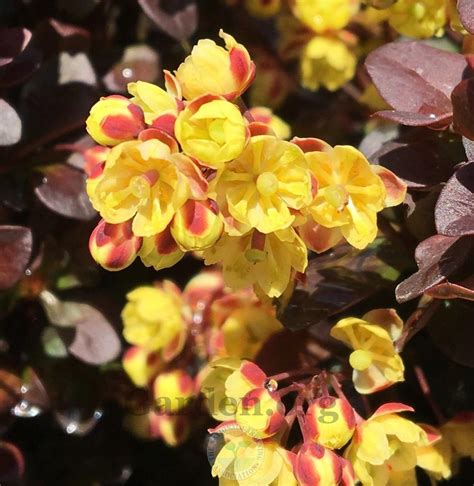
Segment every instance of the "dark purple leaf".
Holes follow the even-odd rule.
[[[1,122],[0,127],[0,146],[7,146],[15,144],[21,139],[22,131],[22,123],[18,114],[14,108],[4,100],[0,98],[0,118]]]
[[[391,123],[380,123],[375,126],[373,130],[366,135],[361,142],[358,148],[367,158],[369,158],[380,150],[390,141],[398,137],[399,133],[399,126]]]
[[[65,14],[74,20],[79,20],[91,14],[102,0],[56,0],[57,9]]]
[[[453,126],[456,131],[465,137],[471,140],[474,140],[474,77],[463,81],[456,86],[452,93],[451,98],[453,106]]]
[[[35,189],[35,193],[42,203],[52,211],[66,217],[87,221],[93,218],[96,214],[95,210],[93,209],[85,190],[85,177],[84,173],[66,165],[56,165],[48,167],[44,172],[45,174],[42,184]]]
[[[394,112],[380,111],[379,115],[406,125],[440,127],[447,126],[450,122],[452,111],[450,96],[452,90],[462,79],[467,63],[464,56],[440,50],[419,42],[393,42],[377,49],[369,55],[365,63],[367,70],[380,94],[394,108]]]
[[[329,254],[316,257],[309,262],[304,281],[298,282],[294,292],[280,319],[284,326],[292,330],[304,328],[315,324],[352,306],[391,284],[399,274],[392,264],[386,264],[385,260],[398,260],[393,264],[397,266],[404,266],[405,262],[399,260],[400,255],[390,254],[386,245],[374,246],[360,252],[351,251],[348,246],[344,245],[337,247]],[[391,252],[397,253],[392,247]]]
[[[462,140],[466,155],[468,161],[474,161],[474,141],[472,141],[465,137],[463,137]]]
[[[436,205],[435,214],[436,225],[438,233],[448,236],[460,236],[474,234],[474,161],[462,166],[449,180],[441,192]]]
[[[467,300],[474,301],[474,278],[472,277],[467,279],[459,284],[448,282],[441,283],[427,290],[426,294],[436,299],[458,299],[458,298]]]
[[[171,37],[179,41],[184,41],[190,38],[197,28],[198,16],[197,6],[195,2],[176,1],[177,7],[173,13],[167,12],[164,7],[165,2],[161,0],[138,0],[139,4],[151,20],[163,31]]]
[[[31,46],[32,33],[28,30],[23,28],[0,28],[0,86],[4,87],[19,83],[27,77],[39,66],[40,56],[39,52]]]
[[[472,350],[472,338],[474,318],[474,306],[469,301],[459,300],[444,301],[437,311],[433,316],[428,324],[427,329],[433,341],[441,350],[444,354],[454,361],[465,366],[474,367],[474,354]]]
[[[72,343],[69,347],[70,353],[80,360],[93,365],[100,365],[112,361],[120,354],[121,348],[120,340],[116,332],[112,326],[101,312],[91,306],[88,306],[88,311],[83,320],[76,325],[76,334]]]
[[[439,235],[434,235],[420,243],[416,249],[415,256],[419,269],[417,272],[399,284],[396,289],[396,297],[399,302],[406,302],[420,295],[428,289],[443,281],[450,275],[457,271],[470,257],[473,247],[474,239],[469,237],[451,237]]]
[[[471,0],[458,0],[457,5],[460,17],[461,22],[467,31],[474,34],[474,2]]]
[[[1,441],[0,444],[0,481],[5,482],[13,482],[16,484],[21,481],[25,468],[25,461],[22,452],[14,445],[8,442]]]
[[[30,229],[22,226],[0,226],[0,289],[4,290],[9,288],[16,284],[23,275],[31,256],[32,248],[32,235]]]

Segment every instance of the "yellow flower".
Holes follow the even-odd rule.
[[[239,156],[242,152],[248,140],[248,131],[246,123],[237,106],[222,98],[208,95],[194,100],[180,113],[176,122],[176,136],[185,153],[196,158],[205,165],[216,169],[223,167],[225,163]]]
[[[335,37],[325,36],[316,36],[309,41],[303,50],[300,62],[301,76],[302,85],[306,88],[312,90],[317,90],[322,86],[330,91],[334,91],[338,89],[353,78],[357,62],[356,56],[351,52],[343,41]]]
[[[447,18],[446,13],[446,0],[399,0],[389,8],[389,24],[398,32],[403,35],[418,38],[427,38],[442,35]]]
[[[251,15],[260,18],[266,18],[271,17],[275,15],[280,11],[281,7],[281,0],[245,0],[245,7]]]
[[[134,384],[139,387],[146,387],[157,373],[162,369],[163,365],[160,354],[155,351],[150,351],[144,348],[137,346],[132,346],[124,354],[122,361],[124,369]]]
[[[145,348],[151,351],[161,351],[164,359],[169,360],[179,352],[183,345],[186,334],[186,325],[181,313],[181,298],[178,290],[170,281],[164,281],[162,288],[142,286],[132,291],[127,294],[127,303],[122,312],[122,318],[124,326],[123,335],[128,342]]]
[[[216,45],[214,41],[207,39],[200,40],[191,53],[179,67],[175,73],[176,77],[182,88],[184,99],[191,100],[206,94],[211,94],[221,96],[231,100],[242,94],[249,86],[255,76],[255,67],[246,48],[242,45],[237,43],[235,39],[221,30],[218,35],[224,39],[226,49]]]
[[[304,243],[292,228],[285,229],[265,235],[254,231],[241,236],[232,236],[224,234],[215,245],[204,252],[204,260],[207,265],[221,263],[223,268],[224,279],[227,285],[234,289],[241,289],[254,285],[270,297],[279,297],[286,290],[295,271],[304,272],[307,265],[307,250]]]
[[[311,176],[303,153],[296,145],[267,135],[263,135],[251,138],[244,152],[236,159],[226,164],[224,168],[219,170],[215,178],[211,183],[210,190],[216,192],[217,202],[221,210],[224,206],[234,219],[243,224],[256,229],[263,233],[269,233],[289,227],[293,222],[295,218],[290,209],[299,209],[310,203],[312,197]]]
[[[270,311],[269,307],[252,305],[245,305],[231,312],[221,327],[223,335],[225,350],[228,355],[233,357],[250,359],[254,357],[261,348],[264,342],[273,334],[283,329],[282,325]]]
[[[365,486],[384,486],[395,483],[390,482],[391,478],[396,479],[400,476],[408,478],[412,475],[417,462],[416,448],[427,443],[426,434],[422,428],[407,419],[401,417],[396,413],[414,410],[409,407],[396,403],[388,403],[378,408],[370,418],[358,426],[351,444],[345,451],[344,455],[352,464],[358,480]],[[412,484],[406,481],[398,484]]]
[[[443,436],[450,442],[456,454],[462,457],[470,457],[471,460],[474,460],[474,412],[464,412],[458,414],[443,426],[442,429]]]
[[[144,113],[145,122],[155,128],[159,128],[172,135],[174,132],[174,126],[177,115],[180,110],[182,104],[178,98],[157,86],[153,84],[141,81],[128,83],[128,91],[134,97],[130,100],[142,109]]]
[[[293,0],[292,5],[292,10],[295,16],[303,23],[317,33],[322,33],[333,30],[339,30],[345,27],[349,22],[351,18],[357,11],[359,7],[359,0],[326,0],[322,1],[306,0]]]
[[[190,194],[189,184],[186,177],[178,169],[175,161],[186,156],[171,152],[169,146],[157,139],[151,139],[143,142],[138,140],[125,142],[114,147],[108,155],[103,172],[98,178],[88,179],[87,188],[89,196],[94,207],[108,223],[121,223],[133,218],[132,229],[135,236],[151,236],[164,230],[171,220],[175,213],[185,202]]]
[[[142,109],[128,99],[120,95],[111,95],[100,99],[90,110],[90,114],[86,121],[86,128],[91,137],[98,143],[102,145],[116,145],[121,142],[135,138],[141,130],[145,129],[144,116]]]
[[[354,411],[349,402],[343,399],[328,396],[317,399],[308,408],[305,419],[305,423],[307,438],[329,449],[341,449],[351,438],[355,429],[355,418]]]
[[[291,137],[291,127],[283,120],[272,112],[269,108],[263,107],[254,107],[249,110],[249,113],[255,121],[263,123],[269,126],[273,131],[277,137],[286,140]]]
[[[386,190],[382,180],[375,172],[362,153],[350,146],[337,146],[332,149],[328,147],[325,151],[310,152],[306,154],[312,172],[318,182],[318,191],[309,209],[311,215],[315,222],[326,228],[333,228],[353,246],[359,249],[363,249],[374,240],[377,234],[377,213],[385,207]]]
[[[154,398],[158,408],[162,412],[174,413],[188,406],[194,394],[194,380],[184,371],[180,369],[160,373],[156,378],[153,385]]]
[[[110,271],[116,271],[124,269],[133,263],[137,256],[143,244],[142,238],[135,236],[132,232],[132,226],[130,221],[118,224],[109,224],[101,220],[91,234],[89,241],[89,249],[92,256],[95,261],[104,268]]]
[[[297,453],[294,465],[294,472],[300,486],[311,486],[315,485],[326,486],[335,486],[339,484],[341,478],[343,462],[335,453],[319,444],[315,444],[310,442],[305,442]]]
[[[417,465],[425,470],[431,478],[437,481],[444,479],[449,479],[451,476],[452,449],[449,440],[442,436],[441,432],[432,426],[425,424],[419,424],[422,429],[426,432],[428,444],[416,447],[417,461]]]
[[[394,309],[379,309],[368,312],[360,319],[352,317],[341,319],[331,330],[331,336],[341,341],[354,350],[348,359],[353,369],[353,380],[356,390],[362,394],[368,394],[386,388],[399,381],[404,381],[404,367],[403,362],[395,350],[393,342],[400,336],[403,324]]]

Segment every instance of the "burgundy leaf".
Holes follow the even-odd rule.
[[[79,52],[88,50],[90,46],[90,40],[91,36],[89,32],[81,27],[63,22],[53,18],[42,20],[35,28],[35,41],[38,42],[46,56],[53,56],[59,52],[67,51],[72,52]]]
[[[0,289],[4,290],[9,288],[16,284],[23,275],[31,256],[32,248],[32,235],[30,229],[22,226],[6,226],[0,226]]]
[[[159,28],[171,37],[179,41],[184,41],[190,38],[197,28],[198,14],[196,2],[174,2],[178,4],[177,8],[173,13],[169,13],[164,9],[162,4],[166,3],[161,0],[138,0],[139,4],[147,15],[156,25]]]
[[[88,306],[88,311],[84,316],[83,320],[76,324],[76,333],[73,342],[68,348],[72,355],[89,364],[98,365],[109,362],[116,358],[119,354],[121,350],[121,346],[119,338],[113,327],[102,313],[98,310],[91,306]]]
[[[460,236],[474,234],[474,161],[462,166],[449,180],[441,192],[436,205],[435,214],[436,225],[438,233],[448,236]]]
[[[393,42],[377,49],[368,56],[365,64],[369,74],[381,95],[393,108],[394,112],[381,112],[381,116],[406,125],[441,127],[449,124],[452,114],[452,108],[450,98],[451,91],[462,79],[467,63],[463,55],[448,52],[437,49],[420,42]]]
[[[474,141],[472,141],[465,137],[462,138],[465,153],[468,161],[474,161]]]
[[[474,301],[474,278],[470,278],[460,284],[448,282],[441,283],[432,287],[426,291],[426,294],[436,299],[440,299],[444,300],[449,299],[456,299],[458,298],[467,300]]]
[[[463,81],[456,86],[452,93],[451,98],[453,106],[453,126],[456,131],[471,140],[474,140],[474,77]]]
[[[32,33],[28,30],[24,28],[0,28],[0,86],[4,87],[19,83],[27,77],[39,66],[40,54],[38,50],[31,46]]]
[[[420,295],[428,289],[441,282],[456,271],[470,258],[470,254],[473,247],[474,239],[469,237],[451,237],[439,235],[434,235],[420,243],[416,249],[415,256],[419,269],[417,272],[399,284],[396,289],[396,297],[399,302],[406,302]]]
[[[471,33],[474,33],[474,4],[472,0],[458,0],[457,5],[460,17],[461,22],[465,28],[467,30]]]
[[[42,203],[52,211],[66,217],[86,221],[92,219],[96,214],[90,202],[85,189],[85,177],[84,173],[66,165],[55,165],[48,167],[45,171],[45,176],[41,185],[35,189],[35,193]]]
[[[22,122],[16,110],[8,103],[4,100],[0,98],[0,118],[1,122],[0,127],[0,146],[7,146],[15,144],[20,140],[22,133]]]

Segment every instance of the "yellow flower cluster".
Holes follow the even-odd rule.
[[[377,213],[387,206],[398,204],[404,199],[405,187],[390,171],[370,165],[362,153],[349,146],[332,147],[319,139],[282,139],[289,136],[289,128],[268,110],[260,108],[243,111],[235,99],[251,84],[255,69],[247,50],[230,36],[221,32],[226,44],[226,50],[207,39],[200,41],[174,74],[165,71],[166,90],[144,82],[131,83],[129,90],[133,97],[110,96],[99,101],[92,109],[86,126],[95,141],[111,146],[97,153],[88,169],[87,190],[93,205],[103,218],[91,236],[90,245],[92,255],[103,267],[113,270],[126,268],[138,255],[144,264],[159,269],[174,265],[188,251],[201,251],[206,264],[222,264],[225,282],[237,290],[251,286],[270,297],[278,297],[285,291],[296,272],[304,272],[307,264],[307,247],[322,252],[344,239],[357,248],[365,248],[377,234]],[[341,18],[347,18],[347,9],[342,9]]]
[[[200,273],[190,281],[183,291],[171,282],[166,280],[154,286],[143,286],[135,289],[127,295],[127,303],[122,311],[123,335],[126,341],[132,345],[123,355],[123,368],[135,386],[148,390],[156,405],[144,416],[130,415],[127,420],[128,427],[137,435],[143,435],[143,427],[153,421],[154,427],[148,429],[152,437],[160,437],[170,445],[175,445],[185,440],[190,427],[187,411],[191,410],[198,391],[197,384],[203,371],[196,370],[194,364],[198,360],[201,364],[217,358],[238,359],[255,357],[267,339],[282,328],[272,307],[260,303],[254,294],[248,290],[236,293],[225,287],[221,272],[211,271]]]

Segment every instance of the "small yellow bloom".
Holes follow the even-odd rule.
[[[130,100],[143,110],[146,124],[162,129],[168,133],[173,134],[174,123],[180,108],[180,101],[174,96],[157,86],[153,84],[141,81],[128,84],[128,91],[134,97]]]
[[[250,14],[256,17],[261,18],[266,18],[271,17],[275,15],[280,11],[281,7],[281,0],[245,0],[245,7]]]
[[[141,130],[145,129],[144,116],[142,109],[128,99],[120,95],[111,95],[100,99],[90,110],[90,114],[86,121],[86,128],[91,137],[98,143],[102,145],[116,145],[121,142],[135,138]]]
[[[291,137],[291,127],[283,120],[272,112],[269,108],[263,107],[254,107],[249,110],[249,113],[255,121],[263,123],[269,126],[273,131],[277,137],[286,140]]]
[[[163,231],[170,222],[175,213],[185,202],[190,194],[189,181],[178,169],[175,160],[185,157],[183,154],[171,153],[169,146],[157,139],[151,139],[143,142],[138,140],[125,142],[114,147],[108,155],[103,172],[98,178],[88,179],[87,188],[88,194],[94,207],[108,223],[121,223],[133,218],[132,229],[135,236],[152,236]]]
[[[416,448],[427,443],[427,436],[423,429],[409,420],[401,417],[396,413],[414,410],[409,407],[396,403],[388,403],[378,408],[370,418],[358,426],[352,442],[343,455],[352,463],[358,480],[365,486],[385,486],[389,484],[412,484],[409,482],[393,483],[389,480],[401,477],[408,478],[412,476],[417,462]]]
[[[125,353],[122,361],[124,369],[134,384],[138,387],[146,387],[157,373],[162,369],[163,365],[160,354],[155,351],[150,351],[144,348],[137,346],[132,346]]]
[[[153,386],[154,399],[160,411],[165,412],[174,413],[188,406],[190,401],[194,394],[194,380],[184,371],[180,369],[170,371],[161,373],[155,379]]]
[[[249,143],[243,153],[236,159],[228,163],[223,169],[219,170],[215,178],[211,183],[210,189],[215,191],[218,204],[221,210],[226,207],[231,216],[239,222],[266,234],[289,227],[295,218],[290,209],[299,209],[311,202],[312,196],[311,176],[303,152],[295,145],[272,136],[263,135],[251,138]]]
[[[255,67],[246,48],[242,45],[237,43],[235,39],[221,30],[218,35],[224,39],[226,49],[216,45],[214,41],[207,39],[200,40],[193,48],[191,53],[179,67],[175,73],[176,77],[182,88],[184,98],[190,100],[208,94],[222,96],[231,100],[242,94],[249,86],[255,76]]]
[[[170,359],[168,352],[172,350],[175,356],[183,342],[183,338],[186,334],[186,325],[181,313],[182,302],[177,289],[171,283],[164,281],[162,288],[142,286],[132,291],[127,294],[127,303],[122,312],[122,318],[124,326],[123,335],[128,342],[145,348],[151,351],[156,351],[160,350],[165,358]]]
[[[254,231],[241,236],[230,236],[225,233],[215,245],[204,252],[204,260],[207,265],[221,263],[223,268],[224,279],[227,285],[234,289],[242,289],[253,285],[259,288],[270,297],[279,297],[286,289],[295,271],[304,272],[307,265],[307,250],[305,245],[292,227],[265,235]]]
[[[428,38],[434,36],[441,36],[447,19],[446,12],[446,0],[397,0],[389,9],[389,24],[399,33],[410,37],[421,38]]]
[[[196,158],[205,165],[216,169],[223,167],[225,163],[239,156],[242,152],[248,140],[248,129],[238,107],[225,99],[212,96],[203,96],[191,102],[179,115],[175,125],[176,136],[185,153]]]
[[[308,210],[315,222],[326,228],[333,228],[353,246],[359,249],[363,249],[374,240],[377,234],[377,213],[384,208],[387,192],[382,180],[376,173],[363,154],[351,146],[337,146],[332,149],[327,147],[324,151],[317,151],[306,153],[306,157],[310,165],[311,170],[318,183],[318,191]]]
[[[292,10],[294,14],[299,20],[318,34],[327,32],[328,31],[339,30],[345,27],[349,22],[352,16],[357,13],[359,6],[359,0],[326,0],[322,1],[308,0],[293,0],[292,5]]]
[[[450,442],[456,455],[463,457],[468,457],[472,460],[474,460],[474,412],[464,412],[458,414],[444,425],[442,427],[443,436]]]
[[[422,429],[426,432],[427,436],[428,444],[416,447],[417,461],[417,466],[423,468],[433,480],[438,481],[445,479],[449,479],[451,475],[452,450],[450,442],[435,428],[426,424],[419,424]]]
[[[318,90],[321,86],[331,91],[337,90],[354,77],[357,60],[355,54],[351,52],[344,42],[336,37],[324,36],[316,36],[309,41],[303,50],[300,62],[301,78],[302,85],[306,88],[313,91]]]
[[[353,369],[353,380],[356,390],[362,394],[368,394],[385,388],[399,381],[404,381],[404,367],[403,362],[395,350],[393,343],[401,334],[403,323],[394,309],[379,309],[368,312],[360,319],[352,317],[341,319],[331,330],[331,336],[341,341],[354,350],[348,358]]]
[[[305,422],[307,438],[329,449],[341,449],[351,438],[355,429],[355,418],[354,411],[349,402],[343,399],[328,396],[320,398],[313,402],[308,408],[306,415]]]

